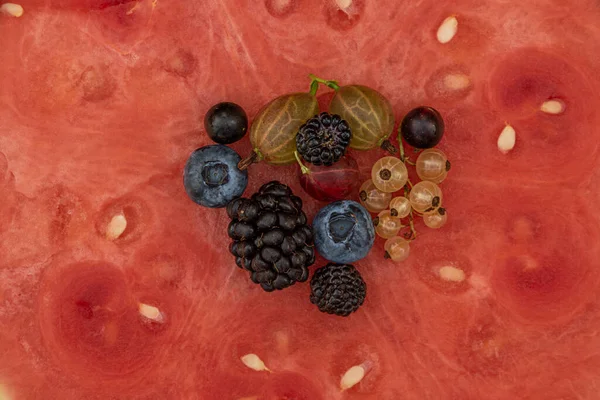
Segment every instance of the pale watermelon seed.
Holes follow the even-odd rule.
[[[272,16],[277,17],[283,17],[294,11],[296,7],[295,0],[265,0],[265,6],[267,10]]]
[[[439,275],[442,280],[454,282],[461,282],[465,280],[465,274],[463,270],[459,268],[452,266],[444,266],[439,269]]]
[[[366,361],[359,365],[353,366],[346,371],[342,377],[340,381],[340,389],[343,391],[351,388],[357,384],[362,380],[372,367],[372,363],[370,361]]]
[[[109,240],[115,240],[119,238],[123,234],[127,227],[127,220],[123,214],[115,214],[112,218],[108,224],[106,230],[106,238]]]
[[[437,31],[437,39],[439,43],[445,44],[449,42],[453,39],[457,32],[458,26],[458,21],[455,16],[449,16],[442,22]]]
[[[290,8],[291,0],[275,0],[271,2],[272,6],[276,11],[280,12],[285,11],[289,6]]]
[[[276,345],[278,350],[280,354],[285,354],[289,353],[289,340],[290,342],[289,336],[286,332],[280,331],[278,331],[274,333]]]
[[[565,109],[565,105],[562,101],[554,99],[546,101],[541,105],[540,110],[545,113],[553,115],[561,114]]]
[[[353,0],[335,0],[336,4],[339,8],[339,9],[343,11],[347,11],[352,5]]]
[[[141,315],[155,322],[162,323],[164,322],[164,316],[158,308],[144,303],[139,303],[138,308],[140,315]]]
[[[516,132],[511,125],[507,124],[501,132],[498,138],[497,142],[497,146],[500,151],[504,154],[506,154],[514,148],[516,141]]]
[[[24,11],[23,7],[21,5],[12,3],[5,3],[0,6],[0,10],[1,12],[13,17],[20,17],[23,15]]]
[[[256,371],[266,371],[270,372],[270,371],[265,365],[263,361],[255,354],[251,353],[252,354],[247,354],[241,357],[241,361],[248,367]]]
[[[470,85],[470,81],[469,77],[463,74],[454,74],[450,73],[444,77],[444,85],[448,88],[454,90],[461,90],[466,88]]]
[[[12,398],[11,396],[10,398],[7,392],[6,386],[5,386],[2,384],[0,384],[0,400],[11,400]]]

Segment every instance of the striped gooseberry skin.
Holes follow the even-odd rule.
[[[395,118],[391,104],[381,93],[371,88],[360,85],[350,85],[339,87],[332,99],[329,108],[330,112],[339,115],[348,122],[352,133],[350,147],[356,150],[369,150],[379,146],[393,152],[394,150],[387,140],[394,128]]]

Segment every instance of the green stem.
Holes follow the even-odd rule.
[[[402,162],[404,162],[406,161],[405,152],[403,144],[402,139],[400,132],[400,128],[399,127],[398,139],[398,143],[400,154],[400,158]]]
[[[412,161],[411,161],[409,157],[407,157],[404,149],[401,132],[401,128],[399,126],[398,131],[398,143],[400,151],[400,157],[402,161],[414,166],[417,165]],[[415,149],[415,153],[419,152],[422,150],[418,149]]]
[[[414,219],[412,211],[411,212],[409,215],[409,223],[411,231],[411,235],[410,240],[412,240],[416,239],[417,233],[414,226]]]
[[[309,168],[304,165],[300,159],[299,155],[297,151],[294,151],[294,155],[296,159],[297,163],[298,163],[301,169],[302,174],[310,174],[311,172]]]
[[[312,81],[310,86],[310,90],[309,94],[312,96],[315,96],[318,90],[319,86],[319,82],[315,81]]]
[[[332,89],[336,91],[340,89],[340,87],[337,81],[331,80],[327,80],[320,78],[319,78],[313,74],[310,74],[309,77],[311,79],[310,92],[311,95],[316,95],[317,89],[318,91],[318,86],[319,84],[323,84]]]

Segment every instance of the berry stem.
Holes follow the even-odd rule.
[[[409,223],[411,231],[411,235],[410,240],[415,240],[417,235],[417,233],[414,226],[414,219],[412,211],[411,212],[409,215]]]
[[[381,148],[387,151],[391,154],[395,154],[397,151],[397,149],[391,143],[388,139],[386,139],[382,141],[380,145]]]
[[[259,151],[255,149],[248,156],[241,160],[238,164],[238,169],[242,171],[247,169],[251,164],[256,163],[262,160],[262,156]]]
[[[310,174],[311,172],[309,168],[304,165],[300,159],[299,155],[297,151],[294,151],[294,155],[296,159],[297,163],[298,163],[301,169],[302,174]]]
[[[314,79],[311,83],[310,88],[310,92],[309,90],[310,95],[315,96],[318,90],[319,86],[319,82],[315,80]]]
[[[407,164],[414,166],[416,166],[416,163],[410,160],[410,158],[406,156],[406,155],[403,144],[401,134],[400,135],[399,133],[398,138],[400,153],[400,159]]]
[[[414,217],[412,207],[409,214],[409,224],[411,232],[410,236],[406,238],[409,240],[413,240],[416,238],[417,234],[416,230],[414,226]],[[405,184],[404,189],[404,195],[407,199],[409,195],[409,190],[407,186]],[[412,188],[412,184],[408,181],[411,186]]]
[[[309,77],[311,80],[310,91],[309,93],[314,96],[317,92],[319,84],[323,84],[332,89],[336,91],[340,89],[340,87],[337,81],[331,80],[327,80],[320,78],[319,78],[313,74],[310,74]]]
[[[406,159],[404,147],[402,142],[402,138],[400,132],[398,135],[398,142],[400,154],[400,158],[402,162],[406,162]]]

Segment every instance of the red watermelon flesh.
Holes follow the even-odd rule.
[[[595,204],[600,194],[599,29],[600,5],[597,1],[473,1],[313,0],[205,1],[21,0],[25,14],[18,18],[0,12],[0,399],[294,399],[298,400],[345,399],[597,399],[600,380],[600,306],[599,302],[600,218]],[[379,239],[369,257],[356,263],[369,288],[365,304],[348,318],[325,315],[309,302],[309,284],[297,284],[281,292],[265,293],[237,268],[227,250],[226,211],[201,208],[188,199],[182,186],[182,167],[192,150],[209,143],[202,124],[204,114],[216,101],[236,101],[253,117],[262,105],[278,95],[308,89],[308,74],[374,87],[392,101],[398,122],[409,109],[421,105],[435,106],[445,118],[446,134],[439,146],[454,165],[442,188],[450,222],[438,231],[421,226],[409,259],[397,265],[383,258],[383,240]],[[311,200],[299,187],[296,166],[274,167],[264,164],[252,165],[247,195],[275,176],[304,198],[309,218],[324,204]],[[344,392],[338,387],[345,370],[365,362],[372,367],[360,382]],[[507,122],[516,129],[516,147],[506,155],[497,150],[497,138]],[[440,23],[453,14],[459,23],[456,36],[444,45],[435,38]],[[359,162],[364,180],[383,151],[351,152]],[[115,241],[106,238],[107,227],[117,213],[126,216],[127,228]],[[272,372],[251,370],[239,360],[245,354],[257,354]],[[558,116],[539,111],[541,103],[558,98],[566,108]],[[160,309],[160,318],[142,318],[139,303]],[[244,154],[251,150],[247,138],[232,147]],[[465,279],[448,279],[441,268],[450,267]]]

